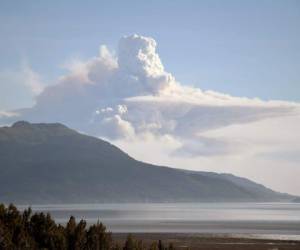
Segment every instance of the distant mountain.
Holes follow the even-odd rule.
[[[118,148],[105,141],[76,132],[61,124],[32,124],[21,120],[10,127],[0,127],[0,202],[29,203],[83,203],[106,202],[202,202],[215,201],[219,202],[248,201],[264,202],[269,201],[290,201],[297,197],[275,192],[247,179],[236,177],[232,175],[182,170],[152,165],[138,161],[132,158]]]
[[[294,199],[291,201],[295,203],[300,203],[300,197],[298,197]]]

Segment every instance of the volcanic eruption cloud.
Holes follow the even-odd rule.
[[[1,111],[0,116],[1,124],[8,124],[18,120],[27,120],[33,122],[61,122],[79,131],[109,140],[122,147],[128,146],[128,151],[138,141],[146,144],[150,141],[162,144],[169,145],[168,156],[178,158],[193,158],[210,159],[214,157],[241,157],[258,155],[265,160],[271,155],[275,154],[282,159],[287,159],[287,155],[295,155],[289,159],[291,163],[300,147],[299,133],[295,132],[300,125],[299,113],[300,107],[298,103],[279,101],[264,101],[257,98],[253,99],[241,97],[236,97],[210,90],[206,91],[180,83],[176,79],[171,73],[166,72],[159,56],[156,51],[157,43],[153,38],[136,35],[121,37],[116,54],[112,53],[106,47],[101,45],[99,55],[86,61],[78,61],[68,66],[69,72],[65,75],[60,77],[56,83],[47,86],[36,97],[36,102],[34,106],[26,109]],[[139,152],[137,156],[145,160],[150,160]],[[205,161],[207,167],[214,166],[210,160]],[[162,162],[166,164],[172,163],[167,160]],[[190,165],[196,166],[195,162]]]

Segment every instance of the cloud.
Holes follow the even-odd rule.
[[[223,155],[232,155],[232,154],[236,155],[240,154],[243,147],[243,143],[238,140],[229,140],[226,138],[202,136],[198,136],[191,139],[183,141],[183,144],[171,153],[173,156],[192,157],[207,157]]]
[[[104,138],[109,140],[137,159],[161,165],[167,165],[180,168],[221,172],[229,172],[255,180],[277,190],[294,193],[300,195],[298,177],[300,173],[298,156],[300,151],[300,103],[277,101],[265,101],[255,98],[237,97],[209,90],[204,90],[179,83],[173,75],[165,70],[162,62],[156,51],[157,44],[154,39],[136,35],[121,38],[117,52],[112,54],[105,46],[101,46],[98,55],[85,61],[72,60],[62,65],[69,72],[61,77],[56,82],[44,88],[40,77],[26,63],[17,71],[0,72],[0,91],[7,94],[0,96],[0,124],[6,125],[18,120],[26,120],[34,122],[61,122],[82,132]],[[14,106],[14,98],[23,105]],[[29,96],[25,101],[21,101],[25,95]]]
[[[31,108],[13,111],[20,115],[16,118],[10,118],[11,122],[20,118],[35,122],[61,122],[81,131],[112,140],[124,139],[131,140],[150,134],[154,137],[168,137],[177,142],[178,148],[172,153],[180,156],[209,156],[229,154],[237,151],[233,144],[244,145],[244,143],[237,142],[233,143],[227,140],[206,135],[207,132],[239,124],[247,124],[269,118],[292,116],[299,113],[300,107],[298,103],[275,101],[265,101],[254,99],[236,97],[212,91],[205,91],[179,83],[172,74],[166,72],[159,56],[156,51],[156,41],[152,38],[134,35],[121,38],[116,56],[104,46],[100,47],[99,55],[84,62],[76,60],[63,65],[70,72],[61,77],[56,84],[47,87],[37,96],[35,105]],[[28,85],[34,93],[39,93],[39,79],[30,68],[25,68],[25,72],[30,80]]]
[[[10,112],[4,111],[0,111],[0,118],[6,118],[13,117],[17,116],[17,113]]]
[[[300,141],[300,133],[298,133],[300,125],[300,115],[294,115],[273,117],[247,123],[231,125],[214,129],[201,133],[201,138],[181,139],[185,141],[179,141],[175,138],[171,136],[162,137],[151,134],[133,141],[123,140],[114,141],[115,144],[123,149],[128,153],[138,159],[155,164],[170,166],[178,168],[224,173],[225,172],[248,178],[262,184],[279,191],[300,195],[300,187],[299,176],[300,172],[299,163]]]
[[[39,75],[31,69],[30,65],[28,63],[24,62],[22,64],[21,71],[23,75],[23,82],[31,91],[34,95],[37,95],[41,93],[44,87],[41,80]]]
[[[0,73],[0,91],[1,93],[0,108],[8,110],[23,107],[28,107],[32,106],[35,102],[35,98],[42,92],[45,85],[42,81],[38,73],[34,72],[30,66],[27,62],[23,61],[18,69],[14,70],[2,70]]]

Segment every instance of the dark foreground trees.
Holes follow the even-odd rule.
[[[172,245],[165,247],[161,241],[152,243],[150,247],[146,248],[142,241],[134,240],[131,235],[128,235],[123,247],[113,242],[111,233],[106,231],[106,227],[101,223],[97,223],[88,227],[83,219],[78,224],[73,216],[71,216],[66,226],[56,224],[49,214],[37,213],[32,214],[30,207],[22,212],[21,212],[12,204],[7,207],[0,203],[0,250],[19,250],[34,249],[77,250],[81,249],[88,250],[142,250],[146,249],[157,250],[168,250],[174,249]]]

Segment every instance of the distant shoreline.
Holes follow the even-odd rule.
[[[194,249],[205,250],[220,249],[225,250],[238,249],[242,248],[235,248],[242,245],[243,249],[255,250],[259,249],[263,250],[276,249],[295,250],[300,248],[300,240],[289,240],[269,239],[265,239],[251,238],[251,235],[243,235],[221,234],[213,234],[191,233],[131,233],[134,238],[138,240],[142,240],[145,244],[149,244],[154,241],[160,240],[166,245],[171,242],[174,245],[175,249]],[[112,236],[114,241],[119,242],[121,245],[126,239],[128,233],[113,233]]]
[[[129,234],[143,238],[154,239],[161,236],[162,239],[168,239],[176,237],[183,238],[188,238],[195,239],[200,238],[210,240],[217,239],[234,240],[257,241],[292,242],[300,243],[300,235],[294,235],[272,234],[252,234],[242,233],[238,234],[230,233],[189,233],[185,233],[176,232],[178,233],[170,232],[116,232],[112,232],[115,237],[121,239]]]

